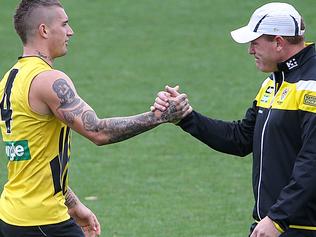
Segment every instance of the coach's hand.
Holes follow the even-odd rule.
[[[253,232],[250,237],[277,237],[281,235],[281,234],[276,228],[272,220],[267,216],[259,222]]]
[[[69,210],[68,212],[70,215],[82,229],[85,235],[85,237],[95,237],[100,236],[101,232],[101,228],[97,218],[92,211],[80,202],[79,203]]]

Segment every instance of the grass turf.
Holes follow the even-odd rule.
[[[247,45],[236,45],[228,35],[231,30],[247,23],[249,17],[254,9],[269,1],[247,0],[238,2],[231,0],[160,0],[139,0],[135,1],[121,0],[94,1],[76,0],[63,1],[75,34],[70,43],[68,56],[56,60],[55,67],[66,72],[73,80],[79,93],[97,112],[100,117],[125,116],[143,112],[149,109],[157,93],[166,84],[174,85],[179,84],[182,90],[188,94],[192,105],[195,109],[209,116],[229,120],[242,118],[246,108],[250,106],[259,86],[266,75],[257,71],[252,58],[247,55]],[[251,218],[253,200],[251,190],[251,156],[241,159],[215,152],[183,132],[174,125],[165,124],[147,133],[122,143],[98,147],[74,133],[73,140],[70,184],[82,201],[96,213],[103,227],[103,236],[108,237],[246,237]],[[14,32],[11,22],[11,16],[18,1],[14,0],[1,1],[0,18],[0,59],[0,70],[1,76],[13,64],[21,52],[20,43]],[[307,27],[307,39],[314,41],[316,36],[314,11],[316,4],[314,0],[288,1],[296,6],[304,16]],[[1,162],[1,183],[5,183],[6,175],[5,168],[6,162],[3,151]],[[98,200],[90,201],[84,199],[90,196],[96,196]]]

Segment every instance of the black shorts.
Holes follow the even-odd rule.
[[[289,229],[287,230],[278,237],[316,237],[316,231],[307,230],[295,229]],[[249,236],[250,236],[257,224],[258,223],[253,223],[250,228],[250,232]]]
[[[75,222],[72,218],[68,220],[60,223],[48,225],[36,226],[17,226],[8,224],[0,220],[0,237],[84,237],[84,234],[79,226]]]

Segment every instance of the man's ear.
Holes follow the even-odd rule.
[[[47,25],[43,24],[40,24],[38,28],[39,32],[39,35],[44,38],[47,39],[48,37],[48,29]]]
[[[274,40],[276,43],[276,47],[277,51],[281,51],[284,47],[286,43],[286,40],[281,36],[275,36]]]

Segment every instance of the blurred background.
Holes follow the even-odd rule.
[[[68,55],[55,61],[55,68],[66,72],[73,80],[78,92],[95,110],[100,118],[132,115],[148,111],[154,100],[158,91],[162,90],[166,84],[173,86],[180,85],[180,90],[188,94],[192,108],[211,117],[226,120],[237,120],[242,119],[246,110],[251,104],[262,82],[268,75],[257,71],[253,58],[247,54],[247,45],[238,45],[230,38],[230,31],[248,23],[249,18],[255,9],[270,1],[246,0],[241,1],[229,0],[96,0],[92,1],[80,0],[64,0],[63,3],[75,34],[70,41]],[[177,127],[171,124],[165,124],[153,130],[132,139],[116,144],[98,147],[74,132],[70,173],[70,185],[83,202],[95,212],[103,227],[102,237],[246,237],[252,220],[253,198],[251,188],[251,156],[240,158],[215,152]],[[12,25],[12,18],[18,0],[2,0],[0,6],[0,73],[1,77],[16,61],[21,54],[22,47]],[[293,4],[304,17],[306,27],[306,39],[313,42],[316,38],[315,0],[286,1]],[[6,180],[6,158],[1,144],[0,175],[1,188]]]

